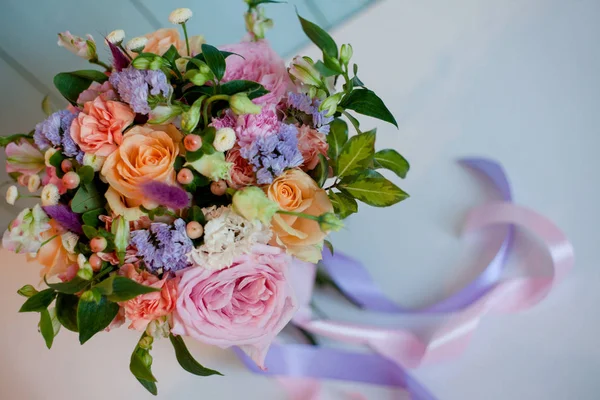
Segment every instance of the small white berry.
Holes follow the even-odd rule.
[[[14,205],[19,196],[18,190],[16,186],[12,184],[8,189],[6,193],[6,202],[11,205]]]
[[[213,140],[213,145],[217,151],[222,152],[228,151],[235,145],[236,137],[235,131],[231,128],[223,128],[216,131],[214,142]]]

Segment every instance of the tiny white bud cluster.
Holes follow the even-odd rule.
[[[111,43],[115,45],[117,45],[121,44],[125,37],[125,33],[124,30],[119,29],[111,32],[106,36],[106,41]]]
[[[169,16],[169,21],[174,24],[182,24],[188,21],[192,16],[192,11],[188,8],[178,8],[171,12]]]
[[[145,37],[135,37],[133,38],[127,42],[126,46],[128,50],[135,52],[142,52],[146,45],[148,41],[149,40]]]

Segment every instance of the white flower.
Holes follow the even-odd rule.
[[[169,21],[174,24],[182,24],[188,21],[192,16],[192,11],[188,8],[178,8],[171,12],[169,16]]]
[[[80,253],[80,254],[77,255],[77,263],[80,269],[84,269],[86,267],[87,259],[84,255]]]
[[[85,39],[77,36],[73,35],[68,31],[58,34],[59,38],[58,43],[59,46],[64,47],[68,50],[82,58],[89,60],[97,59],[96,49],[96,45],[92,36],[87,34]]]
[[[59,198],[60,200],[60,195],[59,190],[57,186],[53,184],[46,184],[42,190],[41,195],[41,202],[43,206],[50,206],[58,204]]]
[[[47,167],[52,167],[52,165],[50,163],[50,159],[57,151],[57,150],[53,148],[50,148],[44,153],[45,163]]]
[[[95,172],[96,172],[100,171],[107,157],[104,157],[89,153],[85,153],[83,160],[83,165],[92,167]]]
[[[223,128],[216,131],[214,142],[213,140],[213,145],[217,151],[222,152],[228,151],[228,150],[232,149],[235,144],[236,138],[235,131],[231,128]]]
[[[19,197],[18,189],[15,185],[11,185],[8,189],[6,193],[6,202],[11,205],[14,205],[16,201]]]
[[[148,41],[149,40],[145,37],[135,37],[133,38],[127,42],[126,46],[128,50],[135,52],[142,52],[146,45]]]
[[[36,253],[39,249],[43,241],[41,235],[51,228],[48,217],[38,203],[31,209],[25,209],[10,223],[9,228],[5,232],[2,239],[2,246],[7,249],[19,253]]]
[[[28,190],[31,194],[35,192],[39,189],[41,182],[39,175],[35,174],[29,176],[28,185]]]
[[[106,41],[111,43],[115,45],[117,45],[121,44],[124,39],[125,35],[125,34],[124,30],[119,29],[111,32],[106,36]]]
[[[72,232],[66,232],[61,235],[61,241],[64,248],[70,253],[74,253],[75,251],[75,247],[79,239],[79,236]]]
[[[258,243],[267,244],[272,234],[268,228],[259,221],[249,221],[237,214],[229,207],[220,206],[219,208],[213,207],[202,209],[208,222],[204,226],[204,244],[192,251],[189,256],[192,263],[198,266],[211,270],[217,270],[229,267],[237,257],[249,253],[254,245]]]

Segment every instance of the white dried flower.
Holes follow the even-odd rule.
[[[125,33],[124,30],[119,29],[111,32],[106,36],[106,41],[111,43],[115,45],[117,45],[121,44],[125,37]]]
[[[79,236],[72,232],[66,232],[61,235],[61,241],[64,248],[70,253],[74,253],[75,251],[75,247],[79,239]]]
[[[53,184],[46,184],[42,190],[41,195],[41,202],[43,206],[52,206],[58,204],[59,198],[60,200],[60,195],[59,190],[57,186]]]
[[[188,8],[178,8],[171,12],[169,16],[169,21],[174,24],[182,24],[188,21],[192,16],[192,11]]]
[[[19,197],[18,189],[15,185],[11,185],[8,189],[6,193],[6,202],[11,205],[14,205],[16,201]]]
[[[267,227],[257,220],[249,221],[237,214],[229,207],[214,207],[202,209],[208,222],[204,226],[204,243],[190,252],[190,261],[195,265],[211,270],[218,270],[229,267],[233,263],[234,259],[244,254],[250,253],[253,246],[258,243],[267,244],[271,238],[272,233]]]
[[[39,188],[41,184],[41,180],[39,176],[40,175],[35,174],[29,176],[28,183],[27,182],[28,190],[31,194],[32,193],[36,192]]]
[[[235,131],[230,127],[220,129],[216,132],[214,142],[213,140],[213,145],[217,151],[222,152],[228,151],[228,150],[232,149],[235,144],[236,140],[236,136]]]
[[[107,157],[104,157],[100,156],[90,153],[86,153],[84,156],[83,161],[83,165],[92,167],[92,169],[96,172],[100,171]]]
[[[135,52],[142,52],[147,44],[148,40],[146,37],[135,37],[133,38],[127,42],[126,46],[128,50]]]
[[[44,153],[45,163],[47,167],[51,167],[52,166],[50,163],[50,159],[57,151],[57,150],[53,148],[50,148]]]

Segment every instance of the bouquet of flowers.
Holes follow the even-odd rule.
[[[176,29],[164,29],[125,41],[124,30],[112,31],[104,40],[112,56],[112,65],[100,61],[93,37],[81,38],[67,32],[60,34],[58,44],[106,70],[95,69],[58,73],[53,84],[70,104],[57,112],[45,101],[42,106],[49,116],[30,132],[1,138],[1,144],[6,147],[6,169],[17,184],[38,195],[22,195],[16,184],[8,189],[6,199],[12,205],[21,197],[39,197],[40,203],[21,211],[3,235],[2,246],[44,266],[40,274],[46,288],[40,291],[27,284],[17,292],[27,298],[19,311],[40,313],[39,329],[49,349],[61,326],[78,334],[81,345],[101,331],[109,331],[125,323],[142,334],[131,356],[130,370],[143,386],[156,395],[156,379],[151,372],[153,339],[169,338],[181,367],[200,376],[220,374],[197,363],[184,345],[184,336],[224,348],[237,345],[261,367],[271,341],[290,321],[298,305],[289,273],[295,259],[316,263],[320,258],[329,232],[341,229],[345,218],[358,211],[358,201],[377,207],[391,206],[409,196],[375,170],[385,168],[404,178],[410,165],[397,151],[389,149],[374,152],[376,130],[362,131],[354,112],[397,124],[382,100],[359,79],[349,43],[339,47],[323,29],[299,16],[304,33],[324,52],[322,61],[296,56],[288,68],[263,37],[271,24],[260,4],[275,1],[249,0],[245,18],[248,36],[242,43],[217,48],[206,44],[201,36],[188,37],[187,24],[193,13],[188,9],[176,9],[168,19],[183,28],[183,40]],[[350,137],[345,119],[351,122],[357,134]]]

